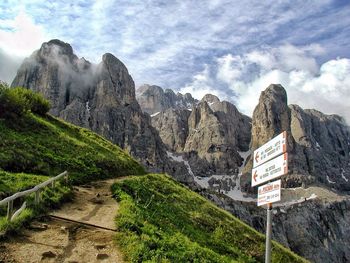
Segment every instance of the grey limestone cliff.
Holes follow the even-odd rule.
[[[198,102],[189,93],[183,94],[179,93],[175,94],[174,90],[168,89],[163,90],[160,86],[144,84],[137,89],[136,93],[137,99],[140,105],[144,112],[151,114],[151,115],[155,113],[164,111],[170,108],[175,109],[190,109],[194,103]]]
[[[188,160],[194,174],[198,176],[206,176],[214,174],[228,174],[233,175],[238,173],[238,169],[241,165],[243,160],[238,152],[245,151],[249,150],[251,119],[240,113],[234,105],[225,101],[220,101],[215,95],[207,94],[200,102],[192,100],[194,99],[188,94],[183,95],[179,93],[176,95],[170,90],[164,90],[156,86],[144,85],[138,89],[139,91],[138,99],[143,110],[152,114],[152,124],[159,132],[160,136],[170,151],[182,154]]]
[[[294,187],[301,186],[303,183],[308,184],[319,183],[331,188],[348,191],[350,190],[350,133],[349,128],[343,119],[336,115],[326,115],[315,110],[304,110],[296,105],[287,105],[287,95],[284,89],[281,85],[270,85],[266,90],[262,92],[258,104],[253,112],[251,150],[253,151],[283,131],[287,131],[288,137],[289,170],[289,174],[283,177],[283,185],[287,187]],[[242,188],[249,190],[250,186],[250,173],[252,166],[252,160],[250,160],[244,170],[245,174],[242,181]]]

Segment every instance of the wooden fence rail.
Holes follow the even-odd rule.
[[[64,177],[67,182],[68,180],[68,172],[66,171],[62,173],[38,185],[37,185],[31,189],[26,190],[21,192],[18,192],[0,201],[0,206],[7,204],[8,204],[7,213],[7,218],[8,220],[12,220],[15,218],[11,216],[14,214],[13,207],[13,203],[15,199],[28,195],[32,193],[35,193],[35,202],[37,205],[40,201],[40,191],[45,187],[49,185],[53,188],[55,186],[55,182],[63,177]],[[17,216],[20,213],[16,213]]]

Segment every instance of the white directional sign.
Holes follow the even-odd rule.
[[[270,203],[276,202],[281,200],[281,180],[278,180],[271,183],[266,184],[259,187],[258,188],[258,204],[256,205],[261,206]]]
[[[254,167],[258,166],[262,164],[287,151],[287,142],[286,135],[287,135],[286,131],[285,131],[280,134],[256,150],[254,151],[253,166]]]
[[[260,185],[261,184],[265,182],[276,178],[288,173],[288,155],[289,154],[285,153],[278,157],[257,167],[252,169],[252,186]]]

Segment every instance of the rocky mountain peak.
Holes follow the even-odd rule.
[[[176,109],[191,109],[193,104],[198,102],[188,93],[184,95],[180,93],[175,94],[174,90],[168,89],[163,90],[161,87],[154,85],[150,85],[146,84],[139,87],[136,91],[136,96],[139,103],[143,111],[148,113],[152,115],[153,114],[164,111],[171,108]]]
[[[265,143],[269,140],[283,131],[290,131],[290,110],[287,104],[287,94],[284,88],[279,84],[272,84],[264,91],[262,91],[259,99],[259,103],[256,107],[253,113],[252,126],[252,143],[251,145],[253,149],[257,149],[260,146]]]
[[[207,94],[202,98],[201,102],[202,100],[202,102],[205,101],[210,105],[211,105],[215,103],[219,103],[220,101],[220,99],[216,96],[211,94]]]
[[[128,71],[125,65],[116,57],[113,54],[109,53],[105,53],[102,57],[102,61],[106,66],[111,67],[117,68],[128,73]]]
[[[262,92],[258,104],[254,110],[252,124],[252,135],[251,150],[253,151],[283,131],[287,131],[288,136],[289,174],[283,177],[285,187],[294,187],[301,186],[302,183],[311,184],[316,182],[324,184],[329,187],[341,190],[350,190],[350,170],[349,159],[350,145],[349,140],[350,136],[349,129],[341,117],[334,115],[327,115],[315,110],[305,110],[297,105],[287,105],[287,93],[281,85],[270,85],[266,90]],[[250,173],[252,166],[252,161],[250,161],[243,171]],[[249,188],[250,181],[248,177],[249,182],[246,188]]]
[[[279,102],[287,104],[287,93],[283,86],[280,84],[271,84],[263,91],[262,92],[259,101],[268,99],[269,100],[275,100],[276,102],[281,101]]]
[[[64,58],[62,57],[67,56],[71,63],[73,60],[77,59],[77,56],[73,54],[73,49],[70,44],[69,44],[57,39],[54,39],[47,42],[43,43],[41,47],[38,52],[41,57],[55,59],[59,57]]]

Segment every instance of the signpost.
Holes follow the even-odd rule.
[[[278,157],[267,162],[257,167],[252,169],[252,186],[255,186],[279,177],[287,173],[288,173],[288,155],[289,154],[285,153]]]
[[[258,206],[266,205],[266,204],[275,202],[280,201],[281,197],[281,180],[278,180],[271,183],[269,183],[259,187],[258,190]]]
[[[287,137],[286,131],[285,131],[280,134],[256,150],[254,152],[253,167],[256,167],[266,162],[287,151],[287,144],[286,135]]]
[[[269,141],[256,150],[254,152],[253,158],[252,181],[252,186],[256,186],[266,182],[268,183],[259,187],[258,190],[258,206],[267,205],[266,243],[265,263],[271,263],[271,240],[272,226],[271,217],[272,203],[280,201],[281,197],[281,180],[270,182],[271,180],[288,173],[288,164],[287,143],[287,133],[285,131],[280,134]]]

